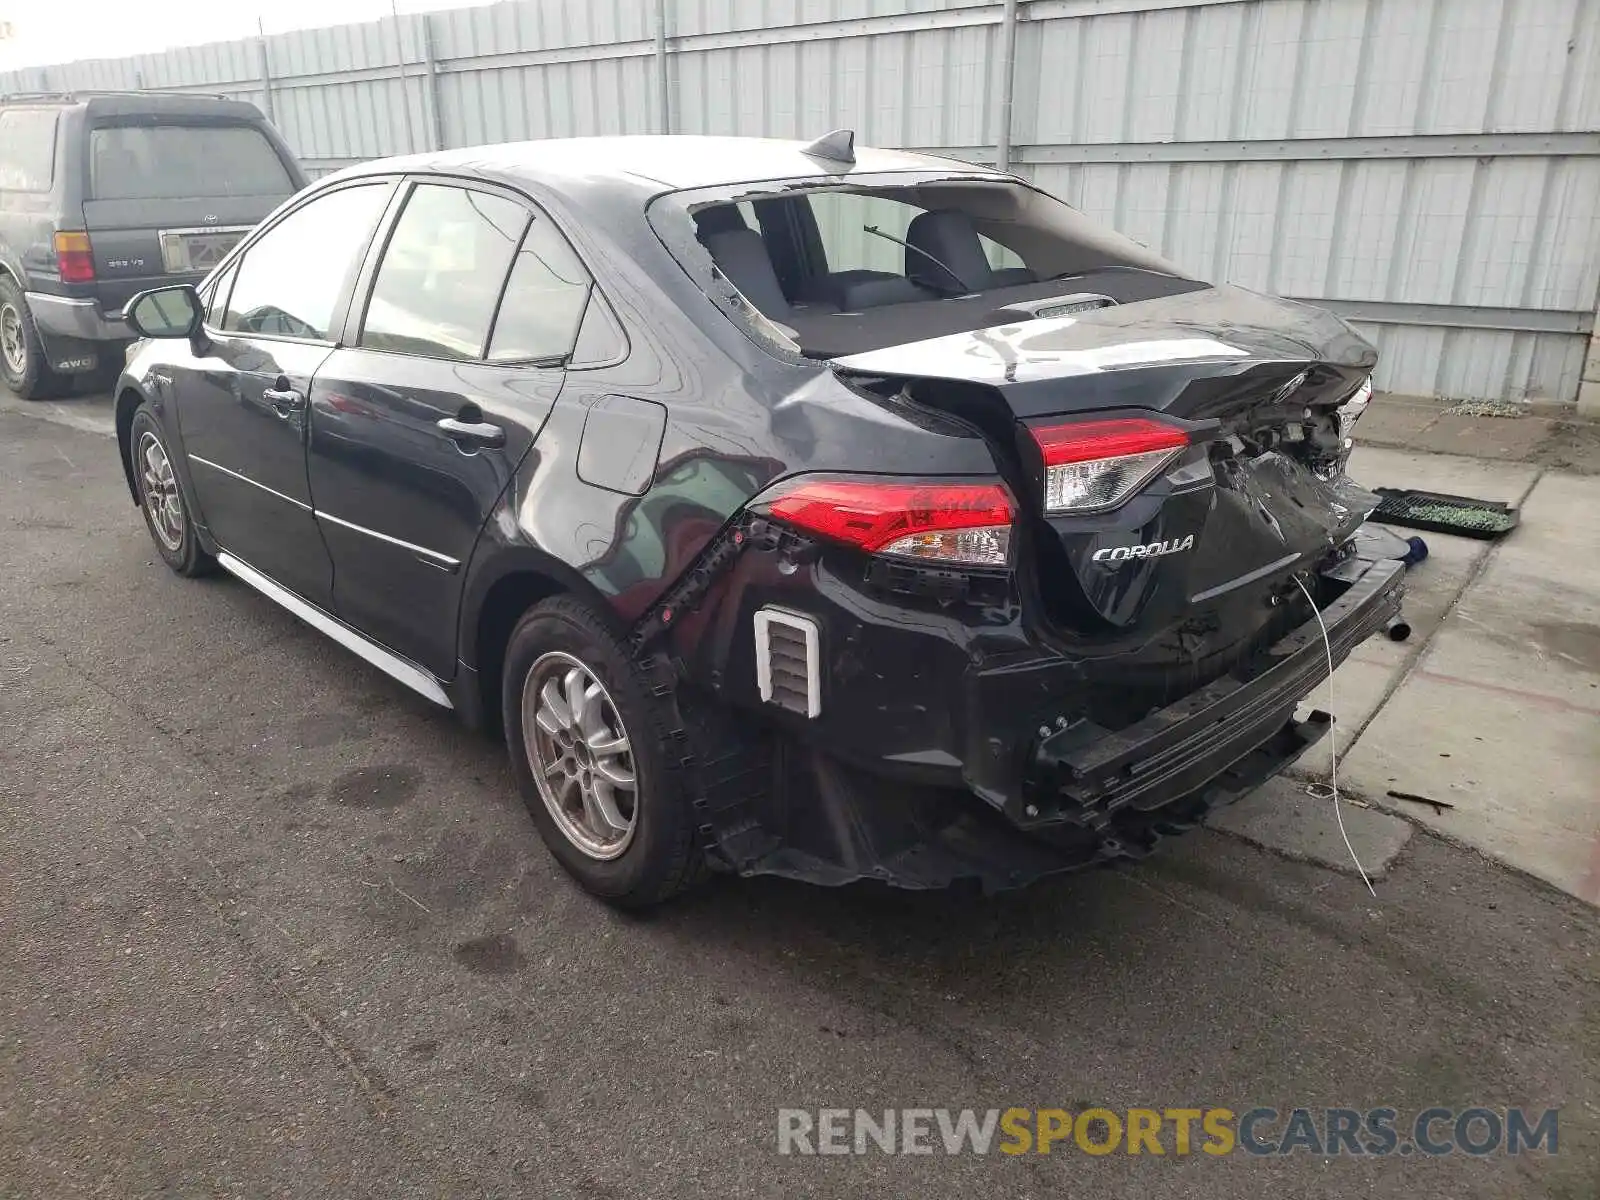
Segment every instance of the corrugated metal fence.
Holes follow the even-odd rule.
[[[136,88],[220,93],[252,100],[271,115],[315,175],[354,160],[411,150],[561,135],[662,131],[809,136],[846,124],[867,144],[931,149],[975,161],[999,161],[1204,276],[1319,302],[1353,320],[1384,352],[1378,383],[1392,392],[1476,398],[1574,398],[1600,295],[1600,3],[1590,0],[721,0],[530,0],[0,75],[0,89]]]

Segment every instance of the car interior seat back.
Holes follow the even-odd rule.
[[[947,295],[953,291],[971,292],[1035,281],[1034,273],[1024,268],[992,268],[977,231],[968,215],[958,210],[944,209],[921,213],[910,222],[906,233],[905,274],[913,282]]]
[[[739,228],[730,228],[701,237],[702,242],[720,271],[761,313],[770,319],[782,321],[789,315],[790,308],[761,235],[745,226],[741,222]]]

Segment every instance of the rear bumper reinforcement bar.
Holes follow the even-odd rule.
[[[1404,588],[1402,562],[1371,562],[1352,584],[1316,618],[1300,625],[1240,671],[1218,680],[1120,731],[1110,731],[1083,721],[1041,739],[1032,757],[1032,785],[1005,807],[1007,815],[1019,828],[1032,829],[1066,824],[1102,830],[1119,808],[1152,809],[1198,789],[1276,738],[1287,724],[1312,725],[1318,721],[1291,723],[1293,708],[1327,678],[1330,647],[1335,668],[1357,644],[1381,629],[1398,613]],[[1321,735],[1310,727],[1301,732],[1301,741]],[[1324,646],[1323,624],[1327,630],[1329,649]]]

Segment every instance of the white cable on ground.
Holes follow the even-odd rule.
[[[1359,860],[1344,827],[1337,781],[1337,732],[1336,726],[1330,730],[1330,785],[1337,824],[1345,845],[1362,878],[1372,895],[1376,898],[1375,888]],[[1315,600],[1303,582],[1296,576],[1294,581],[1308,600],[1323,636],[1329,674],[1328,679],[1329,708],[1330,714],[1336,710],[1333,679],[1334,665],[1329,634]]]

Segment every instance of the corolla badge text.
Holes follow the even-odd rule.
[[[1096,551],[1092,557],[1093,562],[1101,563],[1154,558],[1190,550],[1194,546],[1195,536],[1191,534],[1181,539],[1175,538],[1147,544],[1107,548]]]

